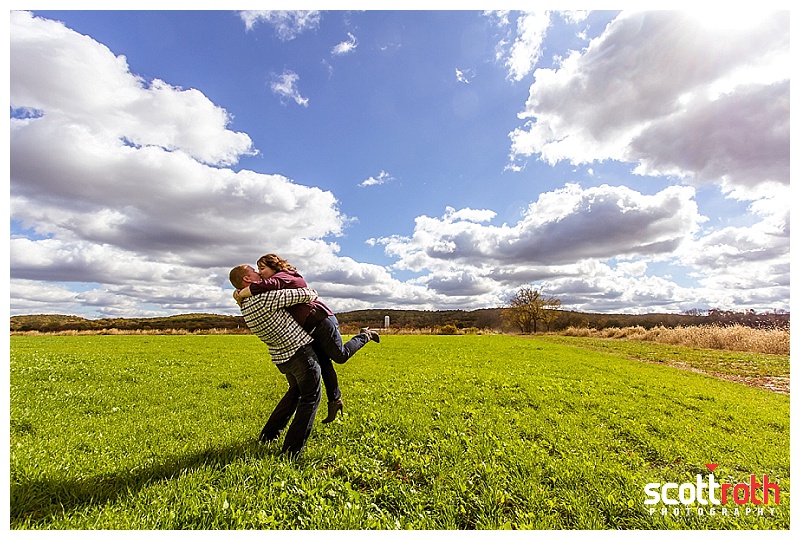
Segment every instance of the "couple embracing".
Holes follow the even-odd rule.
[[[249,265],[239,265],[231,270],[229,278],[235,288],[234,297],[250,330],[268,346],[272,362],[286,376],[289,388],[270,416],[259,437],[260,442],[274,441],[295,415],[285,437],[282,452],[292,457],[300,455],[310,434],[321,398],[321,379],[324,383],[328,401],[328,415],[322,422],[331,422],[343,408],[338,379],[332,362],[343,363],[370,341],[380,342],[379,333],[366,328],[344,344],[335,315],[318,297],[294,267],[276,254],[267,254],[258,260],[256,269]]]

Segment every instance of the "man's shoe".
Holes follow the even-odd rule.
[[[259,437],[259,442],[263,444],[267,444],[278,439],[278,434],[268,434],[262,431],[262,432]]]
[[[277,440],[282,430],[279,430],[276,432],[272,430],[268,430],[269,423],[265,424],[259,436],[259,443],[265,444]]]
[[[322,423],[328,423],[332,422],[335,418],[338,412],[343,409],[343,403],[341,399],[337,399],[328,403],[328,416],[322,420]]]
[[[289,449],[285,447],[279,452],[278,456],[283,458],[289,461],[299,461],[303,456],[305,447],[299,450]]]

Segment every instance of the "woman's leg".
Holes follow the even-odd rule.
[[[341,392],[338,381],[338,377],[330,359],[324,349],[315,341],[312,345],[320,366],[322,380],[325,387],[326,397],[329,402],[337,400],[341,398]]]
[[[321,321],[312,334],[315,342],[315,346],[320,348],[325,353],[328,358],[337,363],[343,364],[354,354],[370,341],[369,334],[360,333],[356,335],[347,342],[343,344],[339,330],[338,321],[335,316],[332,315]]]

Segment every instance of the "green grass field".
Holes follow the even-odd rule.
[[[285,390],[285,380],[268,360],[266,348],[255,336],[150,336],[10,337],[10,527],[18,529],[789,529],[789,397],[652,362],[641,362],[614,351],[580,348],[581,340],[552,340],[503,336],[384,336],[380,344],[371,343],[345,365],[337,366],[346,405],[342,419],[323,425],[324,403],[302,460],[294,462],[277,456],[281,442],[259,445],[255,440],[271,410]],[[710,516],[706,506],[645,506],[646,483],[690,482],[707,471],[705,463],[717,463],[716,480],[735,484],[765,474],[780,485],[780,504],[767,506],[727,504]],[[655,359],[664,349],[651,343],[648,350]],[[788,356],[771,359],[788,370]]]

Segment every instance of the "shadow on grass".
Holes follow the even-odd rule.
[[[188,455],[166,459],[163,463],[117,472],[79,478],[46,478],[18,483],[12,482],[10,488],[10,528],[33,528],[56,517],[64,516],[77,509],[104,504],[138,491],[154,483],[174,479],[187,472],[210,467],[220,469],[233,462],[246,458],[278,457],[277,448],[253,440],[219,448],[208,448]]]

